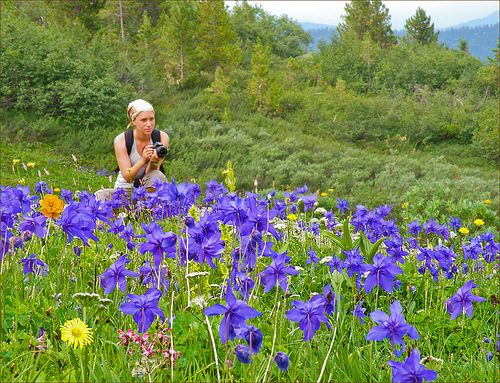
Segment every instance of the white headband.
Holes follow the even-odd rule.
[[[154,112],[153,106],[149,103],[146,101],[141,99],[137,99],[137,100],[130,102],[128,106],[127,113],[128,111],[128,116],[131,122],[135,120],[140,113],[145,112]]]

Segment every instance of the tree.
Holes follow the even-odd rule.
[[[202,69],[215,74],[215,72],[219,66],[226,72],[231,69],[239,62],[240,50],[237,44],[237,38],[233,27],[229,19],[229,15],[225,7],[223,0],[203,0],[198,3],[198,37],[199,41],[198,50],[202,65]]]
[[[353,38],[357,40],[362,41],[367,33],[374,43],[384,48],[392,46],[396,44],[396,39],[394,33],[391,28],[391,24],[389,12],[380,0],[353,0],[345,5],[345,15],[341,17],[344,21],[340,23],[337,29],[341,40],[351,39]]]
[[[422,45],[435,44],[438,39],[439,32],[434,32],[434,23],[431,22],[431,18],[426,14],[425,10],[420,7],[418,7],[415,15],[410,18],[406,20],[405,27],[406,32],[408,40],[416,42]]]
[[[196,23],[197,17],[197,3],[192,1],[172,1],[168,3],[170,6],[167,13],[161,16],[158,26],[158,33],[159,37],[158,42],[158,57],[162,64],[169,83],[172,84],[183,82],[189,74],[197,69],[196,51],[197,31]]]
[[[463,38],[462,37],[459,41],[459,50],[468,54],[469,54],[469,46],[468,41]]]
[[[242,50],[245,55],[245,63],[249,62],[253,45],[259,40],[271,49],[272,54],[282,58],[297,57],[306,53],[308,46],[312,40],[311,36],[295,21],[286,16],[277,17],[269,14],[258,5],[254,6],[249,5],[247,1],[235,5],[232,9],[230,14],[232,23],[237,35],[241,42]]]

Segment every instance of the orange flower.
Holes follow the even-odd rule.
[[[57,219],[61,213],[65,205],[63,201],[57,196],[52,194],[48,194],[40,201],[41,209],[41,213],[48,218],[53,218]]]

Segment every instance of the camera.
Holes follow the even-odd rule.
[[[157,142],[153,144],[153,148],[154,148],[158,156],[158,157],[163,158],[168,154],[168,149],[164,146],[163,146],[161,142]]]

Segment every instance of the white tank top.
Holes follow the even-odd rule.
[[[138,152],[135,140],[134,140],[129,157],[132,165],[133,166],[140,161],[142,157]],[[120,171],[115,182],[115,188],[119,188],[128,189],[133,186],[133,182],[131,183],[127,182],[122,175]],[[147,166],[146,163],[139,171],[136,176],[136,178],[140,178],[143,176]],[[150,139],[150,144],[153,144],[151,137]]]

